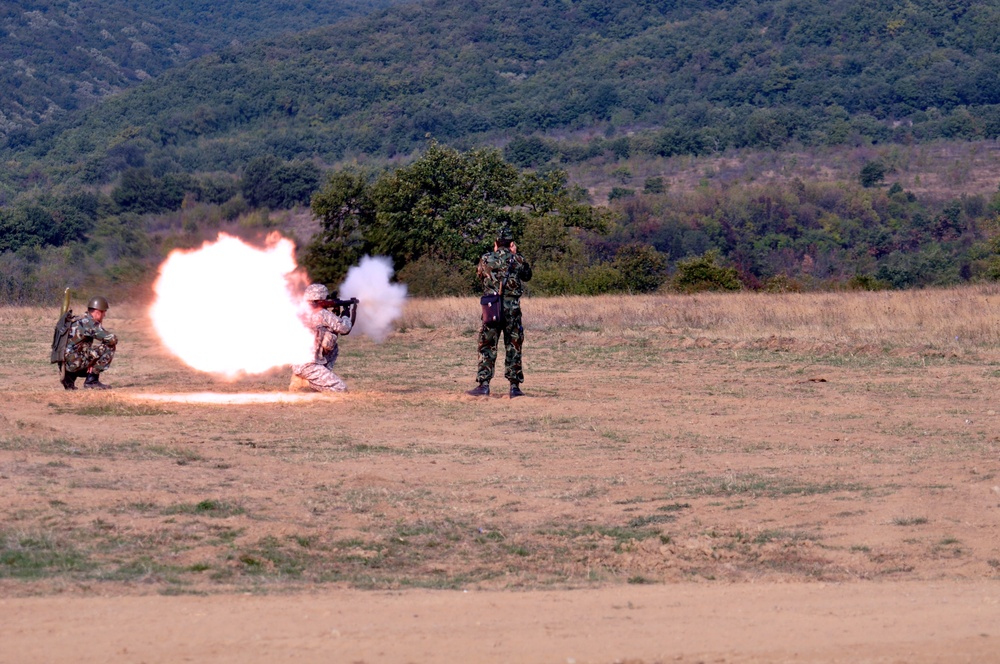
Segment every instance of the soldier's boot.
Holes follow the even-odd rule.
[[[489,383],[487,382],[482,382],[477,387],[467,391],[466,394],[473,396],[489,396],[490,392]]]
[[[509,398],[513,399],[517,397],[524,396],[524,394],[519,387],[519,383],[511,383],[510,385]]]
[[[77,376],[77,372],[64,371],[63,376],[61,382],[65,390],[76,390],[77,388],[75,384]]]
[[[88,373],[83,386],[86,389],[97,389],[104,390],[111,389],[111,386],[100,382],[98,373]]]

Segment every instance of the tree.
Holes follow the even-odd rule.
[[[398,268],[424,255],[451,261],[471,262],[491,246],[496,233],[502,226],[509,226],[518,234],[523,227],[523,215],[516,210],[515,188],[519,178],[517,169],[504,161],[496,149],[480,149],[462,153],[432,142],[427,151],[414,162],[378,179],[371,192],[376,204],[375,222],[367,234],[375,251],[393,256]]]
[[[376,214],[375,202],[372,196],[371,176],[367,173],[349,170],[335,172],[330,175],[325,186],[313,196],[311,206],[314,216],[319,219],[322,229],[307,246],[302,263],[313,280],[325,283],[338,283],[346,274],[347,270],[359,260],[369,248],[365,233],[374,225]]]
[[[859,175],[859,180],[862,186],[866,188],[876,187],[883,184],[887,170],[884,164],[877,160],[870,160],[865,163],[862,168]]]
[[[391,256],[399,273],[425,279],[449,271],[456,276],[443,291],[453,292],[473,283],[464,275],[492,245],[500,227],[511,227],[520,246],[536,263],[585,268],[588,263],[585,247],[573,233],[577,230],[605,231],[608,213],[598,213],[588,203],[585,189],[568,186],[566,172],[524,173],[502,159],[497,150],[487,149],[460,152],[434,143],[412,163],[374,178],[369,174],[342,170],[331,175],[323,189],[313,198],[312,210],[324,228],[306,250],[303,262],[312,278],[330,283],[336,281],[364,252]],[[436,295],[440,289],[426,288],[421,291]]]
[[[252,159],[244,170],[240,185],[244,198],[252,207],[289,208],[297,205],[309,203],[311,195],[315,192],[320,180],[320,169],[311,162],[283,162],[272,154]]]

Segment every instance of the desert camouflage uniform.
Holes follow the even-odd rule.
[[[103,328],[102,324],[95,320],[88,312],[72,324],[70,335],[66,348],[65,363],[65,371],[70,372],[85,372],[100,373],[107,369],[113,359],[117,342],[117,337]],[[100,343],[94,344],[95,339]]]
[[[292,366],[293,375],[308,381],[311,388],[317,391],[339,392],[346,391],[347,387],[343,380],[332,371],[339,353],[339,347],[337,343],[337,335],[349,333],[352,327],[350,317],[338,317],[329,310],[320,308],[311,311],[306,321],[307,325],[317,331],[314,343],[314,359],[310,362]]]
[[[515,254],[505,247],[482,256],[477,267],[477,275],[483,282],[483,295],[498,294],[506,275],[507,279],[503,286],[502,303],[504,323],[502,328],[495,328],[482,324],[478,339],[479,362],[476,380],[481,384],[489,382],[493,378],[499,339],[502,331],[506,350],[505,359],[505,378],[512,383],[519,384],[524,380],[522,365],[522,346],[524,337],[520,304],[520,298],[523,293],[523,283],[531,280],[532,272],[529,264],[520,253]]]

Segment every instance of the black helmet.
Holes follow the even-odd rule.
[[[101,296],[94,296],[89,302],[87,306],[88,310],[94,309],[102,311],[107,311],[109,307],[108,301],[105,297]]]

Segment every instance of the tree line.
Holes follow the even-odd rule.
[[[501,227],[511,227],[535,271],[528,292],[536,295],[652,292],[664,288],[683,291],[749,289],[782,290],[906,288],[1000,279],[1000,190],[991,196],[963,196],[950,200],[924,200],[893,182],[884,164],[866,163],[855,182],[827,183],[794,180],[783,184],[703,185],[689,192],[668,192],[659,178],[648,178],[639,189],[621,188],[606,207],[595,205],[587,191],[571,183],[565,171],[550,163],[539,169],[519,168],[494,147],[461,151],[432,141],[416,159],[395,168],[344,167],[322,172],[314,163],[261,157],[247,164],[238,179],[224,174],[197,176],[133,166],[107,194],[99,190],[40,196],[0,210],[0,302],[41,302],[67,285],[98,284],[110,292],[141,293],[169,249],[197,244],[222,223],[251,232],[269,226],[267,210],[309,206],[321,230],[300,247],[300,263],[314,280],[335,285],[365,253],[391,256],[398,276],[418,296],[467,295],[476,292],[475,265]]]

